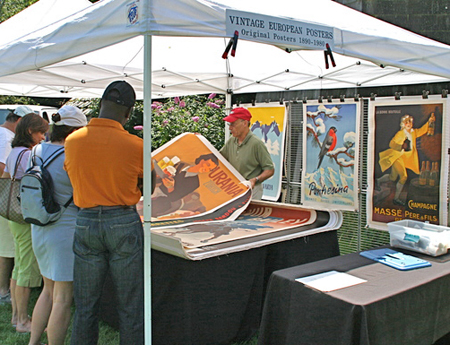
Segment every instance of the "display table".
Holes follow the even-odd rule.
[[[341,345],[357,344],[384,345],[389,344],[402,345],[430,345],[450,331],[450,262],[437,262],[429,260],[433,266],[409,271],[401,271],[373,261],[354,253],[274,272],[271,277],[267,291],[259,337],[259,345],[305,344],[310,345]],[[354,276],[367,280],[367,282],[343,289],[325,293],[307,287],[294,279],[332,270],[349,273]]]
[[[253,249],[198,261],[191,261],[153,250],[152,255],[152,345],[166,345],[177,344],[184,345],[229,344],[251,338],[259,328],[266,286],[271,273],[276,270],[339,255],[339,248],[337,238],[337,231],[333,230]],[[105,286],[101,309],[102,319],[114,327],[118,326],[115,297],[111,282],[107,281]]]

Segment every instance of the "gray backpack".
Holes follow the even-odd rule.
[[[52,178],[47,168],[50,163],[64,152],[64,147],[53,152],[44,162],[40,156],[36,154],[36,150],[41,146],[37,145],[33,150],[31,156],[31,167],[28,168],[21,180],[20,194],[22,214],[25,222],[41,226],[44,226],[53,223],[59,219],[64,211],[69,206],[73,199],[73,196],[62,206],[57,203],[54,198],[54,188]]]

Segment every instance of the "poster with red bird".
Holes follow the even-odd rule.
[[[447,100],[439,96],[431,96],[427,99],[416,97],[402,97],[401,101],[390,98],[378,99],[370,103],[369,126],[367,220],[369,226],[376,229],[387,230],[389,222],[407,219],[428,222],[435,224],[447,225],[448,152],[448,113]]]
[[[352,100],[345,100],[345,102],[333,103],[306,103],[303,108],[304,123],[303,134],[303,148],[302,193],[302,205],[323,209],[342,210],[356,210],[358,205],[358,169],[359,133],[360,103]]]

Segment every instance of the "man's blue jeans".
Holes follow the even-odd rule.
[[[93,209],[81,209],[78,215],[73,247],[75,255],[74,270],[74,297],[76,309],[74,318],[71,342],[72,345],[81,345],[97,344],[98,334],[99,303],[106,275],[109,269],[114,285],[109,288],[115,289],[118,300],[118,309],[120,325],[120,344],[131,344],[136,345],[144,343],[144,285],[143,258],[143,227],[139,216],[134,209],[110,208],[100,206]]]

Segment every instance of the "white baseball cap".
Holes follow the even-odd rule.
[[[18,116],[22,117],[30,113],[34,113],[34,111],[29,107],[25,105],[20,105],[13,111],[13,115],[14,114]]]
[[[58,110],[57,114],[59,114],[60,119],[53,124],[57,126],[64,125],[74,127],[82,127],[87,125],[87,118],[79,108],[75,106],[65,105]]]

